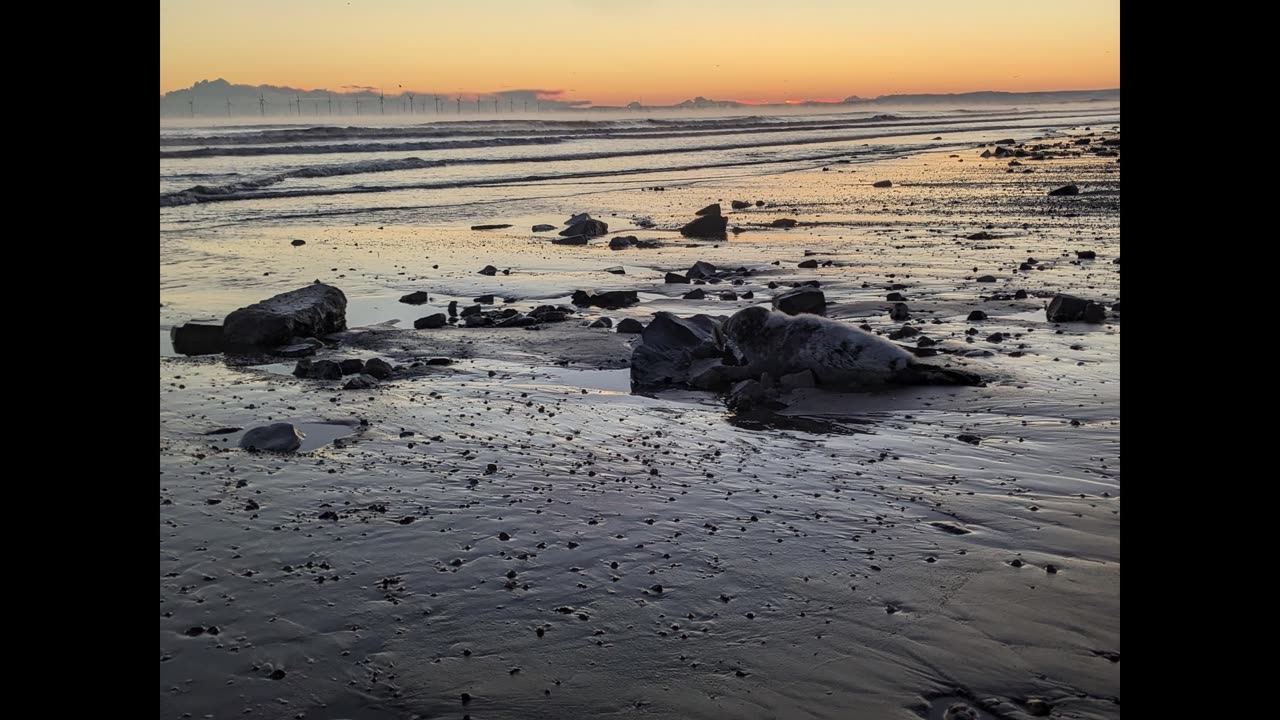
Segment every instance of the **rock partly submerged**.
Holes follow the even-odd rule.
[[[293,453],[300,448],[304,435],[293,425],[289,423],[274,423],[274,424],[252,428],[242,436],[239,445],[242,449],[266,452]]]
[[[290,344],[291,339],[297,337],[320,337],[347,329],[345,313],[348,300],[339,288],[317,282],[309,286],[281,294],[229,314],[223,322],[223,338],[227,351],[249,351]]]

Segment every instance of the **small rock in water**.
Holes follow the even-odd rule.
[[[269,425],[256,427],[246,432],[239,442],[239,447],[248,450],[288,453],[296,452],[300,447],[304,436],[295,426],[289,423],[276,423]]]
[[[377,388],[379,385],[378,380],[371,375],[362,373],[351,378],[343,387],[344,390],[360,390]]]
[[[976,709],[966,703],[955,703],[947,708],[943,715],[943,720],[982,720]]]
[[[364,361],[359,359],[346,359],[339,362],[340,368],[344,376],[348,375],[359,374],[364,371]]]
[[[981,441],[981,437],[971,434],[956,435],[958,440],[974,445],[979,445]]]
[[[431,315],[416,319],[414,322],[414,329],[431,329],[440,328],[447,324],[447,317],[442,313],[436,313]]]
[[[399,300],[399,302],[407,304],[416,305],[424,304],[429,301],[429,294],[425,291],[415,291],[415,292],[402,296]]]
[[[798,268],[809,269],[817,268],[819,264],[816,260],[811,259],[798,263]]]
[[[772,227],[783,228],[791,228],[796,226],[798,222],[797,220],[789,218],[780,218],[774,220],[771,224]]]
[[[393,368],[388,362],[380,358],[375,358],[366,362],[365,368],[365,372],[369,375],[378,380],[387,379],[393,372]]]
[[[880,188],[885,188],[892,187],[892,182],[889,180],[876,181],[878,182],[873,183],[873,187]]]
[[[591,328],[611,328],[613,323],[611,319],[607,317],[602,317],[593,322],[588,326]]]
[[[890,313],[891,320],[899,322],[905,321],[910,318],[909,310],[906,304],[901,303],[894,304]]]
[[[984,311],[980,310],[974,310],[968,315],[967,320],[971,322],[987,320],[988,316]]]
[[[700,288],[696,288],[682,296],[682,299],[691,300],[700,300],[705,299],[706,295],[705,291]]]
[[[532,227],[532,232],[545,232],[555,230],[555,226],[548,224],[537,224]]]
[[[643,324],[632,318],[626,318],[619,322],[617,326],[617,333],[622,334],[638,334],[643,332],[644,328]]]
[[[997,277],[990,275],[983,275],[976,278],[976,282],[985,283],[992,283],[997,282]]]
[[[491,265],[487,265],[481,270],[477,273],[488,276],[493,276],[497,274],[497,269]]]

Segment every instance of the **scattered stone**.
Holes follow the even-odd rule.
[[[894,321],[899,322],[908,320],[910,317],[908,306],[903,303],[895,303],[892,308],[890,314],[890,318]]]
[[[803,313],[816,314],[822,314],[825,310],[826,302],[824,293],[820,290],[806,286],[790,290],[773,297],[771,303],[774,308],[789,315],[795,315]]]
[[[310,379],[339,380],[344,376],[341,367],[337,362],[329,360],[312,361],[304,358],[298,362],[293,372],[296,377]]]
[[[608,224],[602,221],[588,218],[572,224],[565,229],[560,231],[559,235],[568,237],[577,236],[593,237],[608,234]]]
[[[721,239],[727,239],[726,231],[728,219],[718,214],[701,216],[685,225],[680,230],[681,235],[687,237]]]
[[[1069,295],[1059,294],[1053,298],[1046,310],[1047,319],[1051,322],[1063,322],[1082,321],[1092,323],[1100,323],[1105,321],[1105,309],[1101,304]]]
[[[365,373],[378,380],[387,379],[393,372],[393,368],[388,362],[380,358],[374,358],[367,361],[365,365]]]
[[[898,292],[890,292],[886,297],[887,300],[893,302],[904,302],[906,299],[902,293]]]
[[[364,361],[360,359],[347,359],[339,362],[340,370],[344,376],[362,373],[364,369]]]
[[[708,216],[717,217],[721,215],[721,206],[717,203],[706,206],[694,214],[699,217]]]
[[[670,272],[665,275],[664,283],[669,284],[687,284],[691,281],[685,276]]]
[[[812,269],[817,268],[819,264],[816,260],[811,259],[798,263],[798,267],[804,269]]]
[[[695,288],[682,296],[682,299],[691,300],[700,300],[705,299],[706,295],[705,291],[699,288]]]
[[[731,205],[732,209],[738,210],[750,208],[751,203],[747,201],[732,200]]]
[[[1076,251],[1077,259],[1090,259],[1088,260],[1096,259],[1096,251]]]
[[[301,246],[306,244],[305,240],[297,239],[291,241],[291,245],[295,247]]]
[[[447,323],[447,317],[442,313],[436,313],[431,315],[416,319],[414,322],[414,329],[434,329],[444,327]]]
[[[578,290],[573,294],[572,299],[573,304],[580,307],[598,307],[604,309],[614,310],[634,305],[639,302],[637,291],[610,291],[602,293],[588,293],[582,290]]]
[[[617,326],[617,333],[622,334],[641,334],[644,330],[644,325],[637,320],[630,318],[626,318],[619,322]]]
[[[214,354],[223,352],[224,342],[224,330],[221,324],[189,322],[183,325],[171,327],[170,336],[175,352],[185,355],[197,355]]]
[[[605,272],[610,274],[621,275],[625,275],[626,273],[624,267],[620,266],[615,266],[605,269]]]
[[[377,379],[370,375],[362,373],[351,378],[343,387],[344,390],[356,390],[373,389],[379,386]]]
[[[965,239],[972,240],[990,240],[996,237],[992,234],[985,231],[981,231],[970,235]]]
[[[976,282],[985,283],[992,283],[997,282],[997,277],[990,275],[984,275],[976,278]]]
[[[300,447],[304,436],[295,426],[289,423],[275,423],[269,425],[256,427],[249,430],[240,440],[239,447],[243,449],[267,452],[292,453],[297,451]]]
[[[546,232],[550,231],[555,230],[555,226],[548,224],[537,224],[532,227],[532,232]]]
[[[488,276],[493,276],[497,273],[497,269],[491,265],[487,265],[481,270],[477,273]]]
[[[598,319],[589,325],[590,328],[611,328],[613,324],[612,320],[606,316]]]
[[[470,229],[474,231],[479,231],[497,229],[503,229],[511,227],[513,226],[510,224],[483,224],[472,226]]]
[[[892,182],[889,180],[876,181],[878,182],[873,183],[873,187],[880,188],[885,188],[892,187]]]
[[[981,437],[971,434],[962,434],[956,436],[956,439],[969,444],[975,445],[979,445],[981,441]]]
[[[569,236],[571,237],[554,238],[551,242],[558,245],[575,246],[588,245],[588,236],[584,235]]]
[[[988,318],[987,314],[981,310],[975,310],[970,312],[967,318],[967,321],[972,322],[987,320]]]
[[[286,358],[297,358],[313,356],[316,351],[316,346],[309,344],[301,343],[283,346],[272,351],[273,355]]]
[[[734,301],[738,300],[738,296],[736,293],[729,291],[720,293],[719,298],[722,301]]]
[[[1071,196],[1078,195],[1080,191],[1077,185],[1071,184],[1053,190],[1048,193],[1049,196]]]
[[[779,218],[774,220],[771,224],[772,227],[783,228],[790,228],[794,227],[798,224],[797,220],[789,218]]]
[[[429,300],[429,294],[424,291],[415,291],[415,292],[402,296],[398,302],[414,305],[419,305],[427,303]]]
[[[970,531],[954,523],[945,521],[936,521],[929,524],[951,534],[958,535],[970,534]]]

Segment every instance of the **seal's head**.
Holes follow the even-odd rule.
[[[765,354],[765,348],[768,342],[766,328],[773,314],[770,310],[762,306],[752,306],[738,311],[724,323],[723,330],[726,347],[739,357],[749,362]]]

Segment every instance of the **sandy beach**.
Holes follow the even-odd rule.
[[[985,719],[1120,717],[1120,176],[1118,108],[1089,122],[1038,117],[1001,131],[976,129],[880,155],[872,148],[764,173],[734,167],[477,186],[448,190],[449,202],[414,203],[391,197],[379,211],[351,213],[340,195],[294,210],[288,197],[255,199],[235,222],[217,220],[213,203],[162,209],[160,283],[160,716],[276,718],[942,718],[958,702]],[[776,413],[734,412],[717,393],[685,389],[633,394],[630,366],[639,335],[615,332],[626,317],[648,324],[656,314],[727,316],[815,279],[829,302],[825,316],[887,336],[910,324],[918,333],[897,340],[983,375],[984,386],[791,391]],[[371,390],[343,390],[344,381],[296,378],[291,357],[174,354],[169,329],[192,320],[220,321],[231,311],[320,280],[345,293],[347,331],[328,339],[312,360],[383,359],[397,370]],[[636,290],[640,302],[620,309],[581,308],[565,321],[525,327],[413,329],[415,320],[493,295],[487,310],[569,304],[577,291]],[[293,422],[306,436],[297,454],[252,453],[237,447],[246,430],[275,422]],[[1044,308],[1056,294],[1080,296],[1106,307],[1103,323],[1049,322]],[[723,241],[683,238],[676,230],[718,202],[732,229]],[[553,244],[568,218],[581,212],[608,223],[608,232],[581,245]],[[699,262],[752,271],[733,281],[695,285],[664,282]],[[1042,146],[1044,159],[981,155],[1006,146]],[[609,249],[613,237],[656,241],[654,248]],[[430,295],[423,305],[399,302],[417,290]],[[900,301],[910,319],[891,317]],[[1050,196],[1070,184],[1079,194]]]

